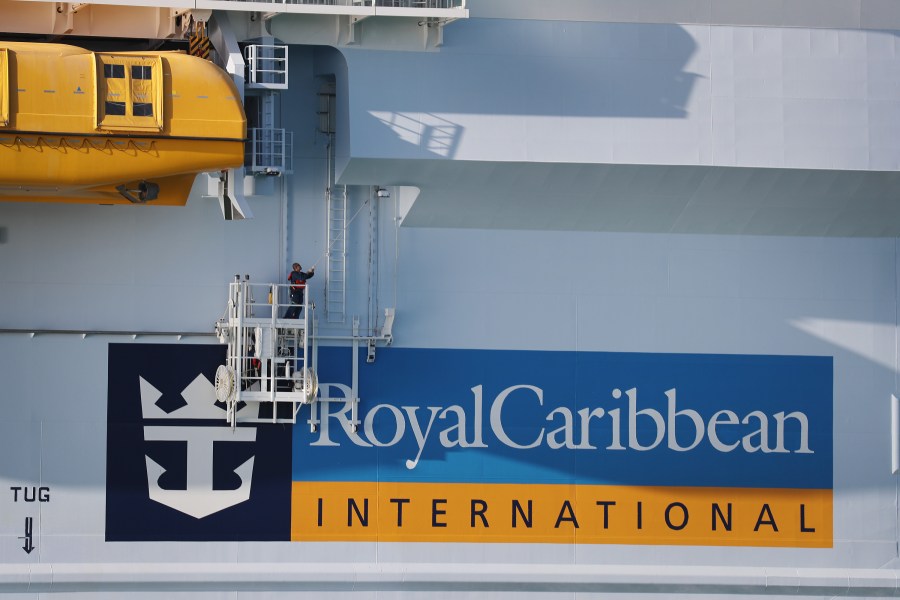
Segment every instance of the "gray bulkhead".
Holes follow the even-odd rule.
[[[322,590],[336,593],[516,591],[525,577],[555,598],[582,592],[663,592],[675,589],[718,594],[842,594],[894,591],[897,555],[897,480],[890,474],[889,398],[897,391],[898,217],[893,195],[900,142],[889,134],[900,113],[893,31],[498,19],[476,17],[446,26],[443,47],[418,50],[379,48],[390,33],[364,23],[362,48],[291,45],[291,87],[281,102],[281,123],[294,132],[294,176],[269,182],[267,196],[251,197],[253,220],[224,222],[199,182],[186,208],[0,204],[0,329],[0,353],[0,589],[32,597],[43,591],[159,592],[167,586],[217,597],[233,590]],[[328,325],[320,309],[321,335],[348,335],[351,315],[360,315],[363,331],[378,331],[383,308],[395,307],[394,347],[437,349],[833,356],[834,542],[829,549],[679,546],[348,542],[107,542],[105,538],[109,343],[210,344],[234,273],[259,281],[283,281],[292,261],[319,266],[308,290],[318,307],[324,307],[326,137],[317,131],[317,94],[326,76],[334,76],[337,90],[337,178],[349,189],[348,322]],[[25,552],[20,538],[30,518],[36,550]],[[375,185],[392,192],[380,199]]]

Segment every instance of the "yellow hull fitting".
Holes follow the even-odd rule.
[[[192,186],[180,183],[186,174],[190,183],[197,173],[241,166],[243,159],[243,146],[242,142],[176,139],[90,138],[73,136],[11,135],[0,132],[0,200],[22,200],[45,201],[57,196],[64,202],[83,197],[86,203],[96,196],[96,189],[110,189],[124,203],[132,202],[115,191],[115,186],[126,184],[127,189],[135,189],[134,182],[147,181],[159,186],[158,196],[150,203],[184,205]],[[104,195],[103,202],[111,200]],[[174,181],[180,182],[172,188]]]

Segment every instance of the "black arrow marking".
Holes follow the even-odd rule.
[[[26,517],[25,522],[25,536],[19,536],[18,539],[24,539],[25,541],[23,547],[22,547],[25,552],[29,554],[35,549],[33,542],[33,517]]]

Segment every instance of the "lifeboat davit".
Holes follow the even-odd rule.
[[[185,205],[196,174],[242,166],[247,123],[239,94],[230,76],[210,61],[178,52],[93,52],[68,45],[0,42],[0,200],[119,204],[142,203],[169,205]]]

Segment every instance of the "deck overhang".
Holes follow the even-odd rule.
[[[340,183],[416,187],[420,191],[403,220],[403,226],[414,227],[720,234],[855,237],[900,237],[900,172],[667,165],[543,163],[351,158],[340,179]]]

